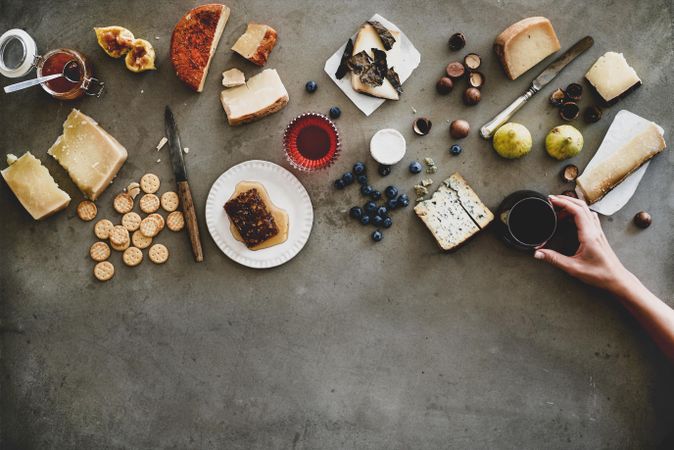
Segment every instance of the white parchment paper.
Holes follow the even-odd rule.
[[[599,164],[639,133],[650,121],[626,110],[620,110],[614,119],[594,156],[585,168],[585,172]],[[602,215],[610,216],[619,210],[631,199],[648,167],[649,161],[634,172],[596,203],[590,205],[590,209]],[[664,129],[656,124],[659,131],[664,135]],[[582,198],[581,189],[576,189],[577,194]]]
[[[350,72],[340,80],[335,77],[335,73],[339,66],[346,45],[346,41],[325,63],[324,70],[335,83],[356,106],[357,106],[367,117],[386,101],[385,99],[376,98],[357,92],[352,88]],[[397,26],[376,13],[369,21],[378,21],[387,28],[393,30],[400,31],[400,43],[401,47],[400,54],[400,60],[394,67],[400,78],[401,84],[405,82],[420,63],[420,54],[409,39]],[[357,32],[351,38],[355,40]]]

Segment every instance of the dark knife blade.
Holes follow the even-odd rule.
[[[170,158],[175,176],[176,182],[185,181],[187,180],[187,173],[183,155],[183,151],[178,130],[175,121],[174,116],[169,106],[166,106],[165,111],[165,131],[168,141]]]
[[[534,80],[532,84],[535,89],[539,90],[547,84],[553,79],[572,61],[587,50],[592,47],[594,41],[591,36],[586,36],[578,41],[563,54],[543,70]]]

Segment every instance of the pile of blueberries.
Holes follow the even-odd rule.
[[[393,221],[389,214],[395,209],[407,207],[410,202],[409,197],[405,194],[400,194],[397,187],[391,185],[385,188],[384,194],[374,188],[369,184],[365,164],[361,162],[357,162],[353,167],[352,171],[344,173],[339,179],[335,180],[334,187],[341,190],[357,181],[360,186],[360,191],[362,195],[370,199],[362,206],[355,206],[350,209],[350,216],[364,225],[373,225],[378,228],[371,235],[372,239],[376,242],[383,240],[383,234],[379,227],[388,228],[392,227]]]

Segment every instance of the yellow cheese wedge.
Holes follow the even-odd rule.
[[[20,202],[31,216],[36,220],[41,220],[67,207],[71,199],[67,193],[60,189],[50,174],[47,168],[42,165],[39,159],[35,158],[30,152],[26,152],[11,165],[0,172],[3,177]]]
[[[551,22],[546,17],[529,17],[515,23],[502,32],[495,40],[494,49],[508,77],[514,80],[552,54],[560,49],[560,44]]]
[[[267,69],[248,79],[244,85],[227,89],[221,92],[221,102],[227,116],[229,124],[233,126],[254,121],[280,110],[289,102],[289,96],[276,70],[272,69]]]
[[[114,138],[104,130],[90,117],[77,110],[73,109],[64,123],[63,132],[48,151],[68,173],[71,178],[85,196],[92,200],[96,200],[112,181],[128,156],[127,150]]]

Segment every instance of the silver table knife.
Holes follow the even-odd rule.
[[[488,122],[480,129],[480,133],[483,138],[489,139],[497,129],[509,120],[532,96],[538,92],[553,79],[570,63],[577,57],[590,48],[594,42],[592,37],[586,36],[577,42],[557,59],[545,68],[533,81],[529,89],[522,95],[513,101],[510,105]]]
[[[187,172],[183,155],[183,149],[178,131],[173,114],[170,108],[166,105],[165,114],[165,132],[168,140],[170,157],[178,189],[178,193],[181,201],[186,224],[195,260],[197,262],[203,261],[203,254],[196,214],[190,189],[187,178]]]

